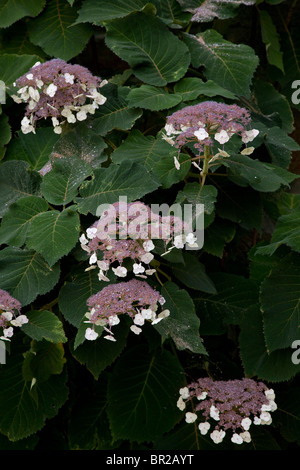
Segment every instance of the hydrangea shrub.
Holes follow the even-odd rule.
[[[0,449],[129,450],[282,450],[299,448],[299,302],[300,298],[299,187],[299,102],[297,93],[299,45],[296,2],[189,0],[157,1],[85,0],[81,2],[47,0],[28,3],[25,11],[20,1],[0,6],[0,122]]]

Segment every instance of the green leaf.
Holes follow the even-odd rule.
[[[138,107],[155,111],[172,108],[181,102],[182,98],[179,94],[173,93],[174,94],[167,93],[164,89],[148,85],[141,85],[140,87],[131,89],[128,95],[128,99],[129,107]]]
[[[129,108],[127,101],[119,92],[117,86],[109,84],[104,86],[102,92],[107,98],[106,102],[97,110],[91,122],[91,126],[93,131],[101,136],[105,136],[109,132],[114,129],[125,130],[131,129],[137,119],[142,116],[142,111],[138,109],[133,109]],[[130,90],[126,90],[127,95]],[[120,86],[119,90],[121,90]]]
[[[174,283],[169,281],[163,285],[161,292],[166,301],[163,307],[170,311],[170,315],[159,323],[155,327],[160,334],[165,337],[171,337],[176,345],[177,349],[182,350],[187,349],[198,354],[207,354],[199,333],[200,321],[195,311],[195,307],[193,301],[186,290],[180,288]]]
[[[183,12],[178,3],[177,0],[151,0],[151,2],[156,8],[157,12],[157,16],[159,17],[167,24],[171,27],[185,26],[190,22],[191,14],[187,12]]]
[[[7,87],[13,87],[12,86],[16,79],[23,75],[25,73],[38,61],[40,61],[40,57],[36,55],[30,55],[24,54],[20,55],[16,54],[0,54],[0,80],[4,81]],[[12,91],[8,88],[7,91],[8,94],[12,94]]]
[[[285,131],[280,128],[276,126],[268,130],[267,134],[264,141],[265,145],[269,152],[271,157],[274,164],[279,166],[282,168],[287,169],[290,164],[293,151],[299,151],[300,147],[294,139],[287,135]]]
[[[32,170],[39,171],[48,161],[53,148],[59,137],[58,135],[53,132],[53,128],[49,128],[37,128],[35,134],[32,133],[26,134],[19,132],[17,137],[12,140],[8,146],[5,160],[22,160],[28,162]]]
[[[117,362],[109,379],[108,390],[108,416],[113,437],[115,441],[119,439],[128,439],[139,443],[152,441],[171,429],[179,419],[180,413],[176,406],[179,388],[183,385],[183,372],[178,360],[167,351],[159,351],[151,355],[144,346],[136,346],[123,354]]]
[[[53,344],[43,340],[38,342],[32,341],[30,350],[24,354],[23,375],[24,379],[28,382],[33,380],[40,383],[49,379],[51,375],[58,375],[62,373],[65,362],[66,364],[66,359],[64,356],[64,349],[62,344],[60,343]]]
[[[78,12],[78,18],[76,23],[88,22],[92,23],[96,25],[101,25],[103,21],[116,19],[124,17],[133,12],[142,10],[148,2],[147,0],[115,0],[113,3],[109,0],[99,0],[96,2],[93,0],[85,0],[82,4],[81,8]]]
[[[299,177],[299,176],[281,168],[271,164],[260,162],[244,155],[232,155],[230,158],[222,160],[223,165],[228,168],[228,177],[236,184],[243,186],[250,185],[254,190],[262,192],[270,192],[278,190],[282,186],[287,186],[294,180]]]
[[[158,179],[161,182],[162,188],[166,189],[179,182],[183,180],[186,176],[191,166],[190,161],[184,153],[177,153],[176,157],[181,166],[178,171],[174,164],[174,155],[162,157],[154,164],[153,169],[153,173]]]
[[[84,271],[83,267],[81,272],[76,274],[72,274],[72,280],[65,283],[60,290],[59,295],[59,307],[65,319],[71,324],[78,328],[84,315],[87,311],[87,307],[86,303],[88,298],[101,290],[105,284],[103,281],[99,281],[97,270]]]
[[[248,97],[250,96],[250,86],[253,75],[259,61],[252,48],[243,44],[235,44],[226,40],[215,30],[208,30],[195,36],[184,33],[184,39],[190,50],[192,63],[194,67],[204,66],[207,79],[213,80],[219,85],[237,95]]]
[[[197,99],[201,95],[207,96],[211,97],[220,96],[230,99],[235,99],[235,95],[229,91],[215,83],[214,81],[208,80],[205,82],[199,78],[195,77],[191,77],[187,78],[184,78],[176,83],[174,86],[174,91],[177,95],[181,95],[183,101],[187,101]]]
[[[28,196],[20,199],[9,207],[2,220],[0,230],[0,244],[4,243],[15,246],[20,247],[24,244],[32,221],[39,213],[47,211],[48,205],[45,200],[37,196]]]
[[[194,205],[199,204],[204,204],[204,212],[209,215],[214,212],[215,205],[217,197],[217,190],[214,186],[210,185],[206,185],[202,188],[198,183],[194,182],[190,183],[186,183],[182,191],[178,192],[176,202],[183,203],[181,202],[186,202],[190,203]]]
[[[81,124],[72,127],[68,132],[63,134],[53,147],[52,156],[53,160],[57,158],[68,158],[72,159],[75,158],[80,159],[94,167],[100,166],[100,164],[108,158],[103,152],[107,145],[102,137],[98,135],[84,123],[79,123]]]
[[[44,7],[46,0],[9,0],[0,4],[0,28],[6,28],[20,19],[26,16],[34,17],[38,15]]]
[[[122,321],[120,324],[114,327],[113,331],[116,342],[112,342],[101,336],[94,341],[86,341],[75,348],[75,344],[71,346],[71,351],[73,355],[78,361],[79,363],[84,364],[94,377],[97,380],[102,372],[109,366],[113,364],[123,351],[125,347],[129,329],[128,325],[124,325]],[[85,330],[88,325],[85,323]]]
[[[172,266],[172,272],[176,278],[182,282],[186,286],[192,289],[199,290],[211,294],[216,294],[217,292],[213,282],[210,278],[206,273],[205,266],[199,262],[195,255],[193,255],[187,252],[183,254],[184,264],[179,263]]]
[[[283,244],[288,246],[295,251],[300,252],[300,209],[291,212],[278,218],[272,237],[269,244],[261,247],[258,247],[256,251],[259,254],[264,254],[271,255]]]
[[[266,347],[263,331],[263,324],[262,315],[258,304],[254,303],[249,309],[240,326],[239,345],[241,359],[245,375],[250,377],[254,376],[260,379],[276,383],[292,379],[300,370],[300,366],[293,364],[291,358],[293,351],[291,348],[279,349],[270,353]]]
[[[169,145],[166,141],[162,139],[159,134],[156,139],[154,136],[144,136],[138,129],[134,129],[125,140],[111,155],[112,160],[116,163],[126,162],[136,162],[144,165],[146,170],[152,172],[155,177],[158,178],[164,188],[167,188],[180,181],[185,177],[190,167],[190,162],[183,153],[178,156],[178,150]],[[174,156],[178,157],[179,162],[181,163],[180,170],[177,170],[174,165]]]
[[[281,126],[282,130],[289,134],[294,130],[294,118],[288,99],[281,93],[275,88],[273,84],[265,81],[256,79],[254,83],[254,88],[255,98],[260,110],[262,111],[264,115],[271,118],[274,113],[281,121]],[[279,146],[281,139],[277,139]],[[273,127],[267,131],[269,132],[272,131]]]
[[[106,26],[107,30],[106,41],[107,46],[116,54],[129,64],[137,78],[149,85],[163,86],[170,82],[176,81],[181,78],[185,74],[190,62],[190,55],[186,46],[174,35],[169,30],[158,18],[141,13],[134,13],[122,19],[109,22]],[[134,23],[135,27],[131,27]]]
[[[40,253],[51,267],[62,257],[68,254],[78,241],[80,223],[78,213],[69,208],[60,212],[56,210],[47,211],[36,216],[32,222],[29,231],[27,241],[27,245],[29,249],[33,249]]]
[[[300,269],[299,267],[300,255],[293,253],[284,258],[263,282],[261,286],[261,305],[263,313],[264,333],[267,347],[270,352],[280,349],[291,347],[292,342],[299,338],[300,310]]]
[[[280,46],[279,36],[277,32],[276,27],[273,22],[272,18],[268,12],[264,10],[259,10],[259,16],[261,28],[262,38],[266,48],[266,52],[269,63],[277,67],[284,73],[283,59],[282,52]]]
[[[280,432],[284,439],[290,442],[296,442],[299,446],[300,440],[300,418],[299,399],[298,401],[299,393],[299,388],[296,384],[292,387],[289,387],[281,393],[276,395],[276,402],[277,402],[280,415],[279,419],[280,423]]]
[[[66,385],[66,374],[52,375],[48,380],[41,383],[36,383],[34,395],[31,390],[31,383],[24,380],[22,371],[23,359],[23,354],[14,354],[11,358],[9,357],[5,368],[1,369],[0,382],[0,432],[4,434],[12,441],[17,441],[33,434],[42,429],[45,424],[46,420],[55,417],[59,410],[66,401],[68,396],[68,389]]]
[[[92,30],[89,26],[84,24],[74,25],[77,15],[76,10],[68,5],[64,0],[49,0],[45,9],[39,17],[30,21],[28,26],[29,36],[32,43],[39,46],[50,56],[58,57],[67,61],[81,53],[92,35]]]
[[[45,310],[43,311],[33,310],[25,314],[30,322],[24,324],[21,328],[23,332],[33,339],[37,341],[41,341],[44,339],[52,343],[58,343],[67,341],[63,328],[63,326],[61,322],[54,313]]]
[[[210,226],[205,229],[205,233],[203,249],[208,253],[217,257],[222,258],[224,253],[224,249],[226,244],[232,241],[236,233],[236,229],[234,225],[218,218],[219,219],[214,220]]]
[[[92,168],[88,164],[81,160],[75,157],[71,158],[58,159],[53,162],[51,171],[44,176],[41,186],[41,190],[43,195],[48,202],[55,205],[65,205],[71,202],[75,197],[77,195],[79,186],[92,172]]]
[[[158,183],[152,179],[143,166],[135,163],[130,164],[124,162],[119,165],[112,164],[107,168],[96,169],[94,172],[94,178],[89,182],[83,185],[80,191],[80,197],[76,198],[79,212],[85,214],[89,212],[96,215],[97,209],[100,204],[110,204],[118,201],[120,195],[128,197],[127,202],[131,202],[140,198],[146,194],[154,191],[158,187]]]
[[[222,188],[222,197],[218,197],[218,203],[216,207],[216,213],[219,217],[238,224],[243,228],[250,230],[255,228],[259,231],[262,224],[263,207],[262,206],[261,194],[249,187],[244,188],[234,185],[229,181],[224,181]]]
[[[178,0],[179,4],[185,9],[193,13],[192,22],[198,22],[203,23],[212,21],[217,18],[221,20],[227,19],[236,16],[238,7],[242,4],[246,4],[247,6],[252,5],[257,1],[255,0],[236,0],[233,2],[229,2],[226,0],[211,0],[203,2],[202,0]]]
[[[9,124],[8,116],[4,114],[3,113],[0,117],[0,147],[6,146],[9,142],[11,138],[11,128]]]
[[[71,450],[107,450],[114,448],[110,431],[106,412],[107,402],[106,396],[107,390],[107,377],[103,373],[98,381],[94,381],[92,385],[87,389],[82,389],[80,394],[76,397],[76,401],[72,407],[72,411],[69,422],[68,431],[68,441]]]
[[[258,294],[258,288],[256,282],[250,280],[238,275],[225,273],[212,273],[210,275],[216,287],[217,294],[213,295],[201,294],[197,294],[193,296],[196,308],[200,312],[201,330],[203,335],[219,334],[223,332],[226,324],[239,324],[247,313],[250,306],[257,302]]]
[[[60,274],[60,270],[59,265],[50,267],[46,261],[35,251],[13,247],[7,247],[0,251],[0,284],[2,289],[7,290],[10,294],[21,302],[23,307],[34,301],[38,295],[41,295],[51,291],[58,281]]]
[[[199,433],[199,429],[195,423],[191,424],[185,422],[183,419],[174,429],[157,440],[154,444],[156,451],[162,450],[163,451],[169,450],[178,451],[182,450],[186,451],[189,450],[196,451],[203,450],[207,450],[215,451],[216,447],[211,438],[207,438],[207,436],[203,436]],[[224,450],[224,442],[218,444],[218,450]]]
[[[29,164],[22,161],[9,161],[1,164],[0,171],[0,185],[1,189],[0,198],[0,218],[8,211],[9,206],[21,198],[33,195],[38,194],[41,178],[39,174],[29,171]]]

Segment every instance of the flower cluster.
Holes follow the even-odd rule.
[[[161,216],[152,212],[150,208],[140,201],[131,203],[118,202],[111,205],[93,225],[86,230],[86,234],[82,234],[79,239],[82,249],[89,253],[90,270],[99,266],[99,280],[109,281],[106,273],[110,268],[119,277],[127,277],[127,269],[123,264],[124,259],[131,259],[133,263],[132,269],[135,275],[144,278],[154,273],[155,269],[149,268],[154,256],[151,252],[155,247],[151,239],[163,239],[166,245],[170,242],[174,243],[172,247],[183,248],[185,242],[194,247],[196,240],[188,225],[177,216]],[[189,232],[185,236],[184,231]]]
[[[2,328],[3,334],[0,338],[0,340],[5,340],[10,341],[10,339],[13,335],[14,331],[13,327],[19,327],[28,322],[28,318],[20,313],[21,309],[21,305],[19,301],[12,297],[9,293],[4,290],[0,289],[0,328]]]
[[[133,279],[129,281],[108,285],[99,292],[88,299],[87,304],[89,310],[85,315],[88,319],[85,323],[93,323],[93,328],[87,327],[85,334],[85,338],[89,340],[94,340],[99,336],[95,329],[95,325],[103,326],[108,335],[103,337],[109,340],[116,341],[111,328],[120,322],[119,315],[123,314],[127,315],[134,321],[130,328],[133,333],[138,334],[142,331],[141,327],[146,321],[150,321],[154,325],[169,315],[169,311],[165,310],[157,314],[158,304],[163,305],[165,300],[159,293],[144,281]]]
[[[88,69],[82,66],[69,64],[60,59],[53,59],[41,64],[38,62],[25,74],[16,80],[14,84],[18,89],[17,94],[12,96],[15,102],[20,103],[27,103],[25,115],[21,123],[21,129],[23,133],[35,132],[36,121],[42,119],[51,118],[55,133],[59,134],[63,131],[61,126],[65,121],[71,123],[86,120],[88,113],[94,114],[96,109],[106,101],[106,97],[100,94],[97,89],[108,82],[92,75]]]
[[[180,150],[186,143],[193,143],[193,147],[199,154],[203,153],[205,147],[210,148],[217,142],[222,145],[228,142],[232,135],[236,134],[240,136],[243,143],[246,144],[251,141],[258,135],[259,131],[255,129],[250,129],[251,119],[250,113],[246,109],[242,108],[235,104],[229,105],[222,103],[211,101],[206,101],[192,106],[188,106],[168,116],[163,137],[166,141]],[[175,165],[179,170],[179,163],[175,156]],[[221,156],[229,156],[225,154]]]
[[[201,415],[201,421],[198,427],[201,434],[206,435],[213,425],[212,423],[217,423],[210,433],[210,437],[216,444],[222,442],[228,430],[231,430],[231,440],[233,443],[240,444],[251,441],[251,436],[249,430],[252,423],[255,425],[267,425],[271,424],[272,420],[270,412],[275,411],[277,406],[274,400],[275,396],[273,389],[268,389],[264,383],[247,378],[240,380],[218,381],[214,381],[210,378],[201,378],[187,386],[180,389],[177,405],[180,410],[186,409],[186,402],[196,398],[198,402],[195,406],[193,412],[186,412],[185,417],[186,422],[190,423],[195,422],[198,418],[198,411]]]

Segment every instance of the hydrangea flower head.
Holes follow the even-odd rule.
[[[96,109],[106,101],[105,97],[99,93],[98,88],[108,83],[95,76],[86,68],[76,64],[74,65],[66,63],[63,59],[53,59],[42,63],[37,63],[26,73],[15,81],[14,85],[18,88],[17,95],[11,95],[16,103],[27,103],[25,115],[21,122],[21,129],[23,133],[35,132],[36,122],[41,119],[50,118],[54,128],[54,132],[58,134],[62,132],[61,124],[66,121],[70,123],[86,120],[88,113],[94,114]]]
[[[149,321],[154,325],[169,315],[169,311],[165,310],[157,314],[158,306],[164,304],[165,300],[160,294],[147,283],[133,278],[132,280],[115,284],[109,284],[96,294],[91,296],[87,301],[87,305],[90,310],[85,314],[88,319],[87,323],[103,326],[108,333],[105,338],[109,340],[115,341],[111,328],[120,322],[119,316],[123,314],[128,316],[132,319],[133,323],[130,328],[133,333],[138,334],[142,331],[141,327],[144,325],[145,321]],[[99,336],[94,328],[88,327],[85,334],[86,339],[90,340],[94,340]]]
[[[246,109],[242,108],[235,104],[230,105],[213,101],[205,101],[198,104],[186,107],[175,112],[167,118],[167,122],[165,126],[165,134],[163,137],[172,145],[179,149],[191,141],[199,154],[203,152],[205,146],[212,147],[215,141],[221,144],[226,143],[233,134],[238,134],[241,138],[243,143],[247,143],[253,140],[257,136],[258,131],[250,128],[251,120],[250,114]]]
[[[126,277],[128,271],[122,264],[125,259],[131,259],[133,263],[132,269],[135,275],[144,278],[154,273],[156,269],[151,269],[150,264],[154,257],[151,251],[156,247],[151,239],[160,239],[164,240],[166,247],[169,242],[173,242],[173,247],[182,248],[186,242],[191,246],[195,244],[196,240],[188,224],[175,216],[161,216],[151,211],[150,207],[139,201],[127,204],[118,202],[111,205],[99,219],[81,235],[79,239],[82,249],[89,253],[90,270],[99,266],[99,280],[110,281],[107,277],[107,271],[111,268],[118,277]],[[187,232],[186,236],[183,232]]]
[[[194,404],[193,415],[193,422],[199,418],[200,422],[198,428],[201,434],[204,435],[210,432],[210,436],[214,443],[220,443],[230,430],[232,442],[238,444],[251,441],[251,435],[249,430],[253,423],[255,425],[264,424],[268,425],[272,423],[271,412],[276,410],[275,395],[273,389],[269,389],[263,382],[257,382],[253,379],[245,378],[239,380],[219,381],[215,381],[210,378],[201,378],[179,390],[179,398],[176,404],[181,411],[185,410],[187,403],[194,399],[198,403]],[[191,423],[191,411],[186,412],[186,421]]]
[[[7,291],[0,289],[0,327],[2,330],[2,336],[0,336],[0,340],[10,341],[10,339],[13,335],[14,331],[14,327],[19,327],[28,322],[28,318],[24,315],[21,314],[21,303],[16,299],[11,296]]]

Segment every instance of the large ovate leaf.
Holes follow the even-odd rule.
[[[132,14],[122,19],[109,22],[106,26],[107,28],[106,43],[111,50],[129,64],[137,78],[150,85],[163,86],[170,82],[175,81],[183,77],[190,62],[190,55],[188,49],[185,44],[169,31],[167,27],[157,18],[140,12]]]
[[[249,376],[254,376],[260,379],[276,383],[292,379],[300,370],[300,365],[292,362],[292,355],[293,351],[290,347],[276,350],[272,352],[268,351],[265,342],[262,314],[258,304],[253,304],[249,309],[240,326],[239,343],[240,356],[245,374]]]
[[[44,176],[41,186],[41,191],[46,200],[50,203],[56,205],[65,205],[71,202],[77,194],[80,185],[92,172],[92,168],[86,163],[76,157],[70,158],[58,159],[53,162],[51,171]]]
[[[183,179],[186,175],[190,167],[190,162],[183,153],[178,156],[179,162],[181,163],[180,170],[176,170],[174,163],[174,157],[178,155],[178,150],[169,145],[166,141],[162,139],[159,134],[156,138],[153,136],[144,136],[139,130],[134,129],[123,143],[112,153],[111,158],[115,163],[130,162],[137,162],[145,166],[145,170],[152,172],[159,180],[164,188],[167,188]]]
[[[36,55],[22,54],[0,54],[0,80],[2,80],[8,88],[6,90],[8,94],[12,94],[12,86],[15,80],[28,71],[36,62],[40,61],[40,57]]]
[[[114,440],[123,439],[129,439],[139,443],[152,441],[171,429],[180,418],[180,413],[176,405],[179,389],[183,384],[183,378],[181,365],[175,357],[167,351],[158,351],[154,354],[150,354],[144,346],[136,346],[123,354],[117,362],[109,379],[108,390],[108,416],[112,433]]]
[[[0,54],[0,80],[2,80],[8,88],[6,90],[8,94],[12,94],[12,86],[16,79],[23,75],[25,73],[38,61],[40,61],[40,57],[36,55],[22,54]]]
[[[271,255],[283,244],[288,246],[295,251],[300,252],[300,213],[299,209],[291,212],[278,218],[272,237],[269,244],[257,248],[257,253]]]
[[[195,305],[201,319],[202,331],[204,335],[219,334],[223,332],[226,324],[239,324],[247,313],[249,307],[257,300],[258,292],[257,284],[253,281],[234,274],[223,273],[214,273],[210,275],[216,287],[217,293],[213,295],[203,293],[193,295]]]
[[[190,288],[211,294],[216,294],[217,292],[213,282],[207,274],[204,265],[198,261],[197,257],[187,252],[183,254],[183,263],[179,263],[172,266],[172,271],[176,278],[182,282],[186,286]]]
[[[125,90],[125,94],[120,93],[117,87],[110,84],[104,87],[102,92],[107,98],[106,102],[97,110],[93,119],[91,122],[91,126],[93,131],[100,136],[105,136],[106,134],[114,129],[123,130],[131,129],[137,119],[142,115],[141,109],[129,108],[126,96],[129,92],[129,90]]]
[[[73,355],[78,361],[79,363],[84,364],[93,375],[95,379],[98,379],[101,373],[109,366],[113,364],[125,348],[129,328],[127,323],[127,325],[122,322],[113,328],[114,337],[117,341],[112,342],[101,336],[94,341],[86,341],[75,348],[75,343],[71,345],[71,351]],[[85,330],[89,325],[85,324]]]
[[[62,373],[65,362],[66,364],[66,359],[64,356],[64,349],[62,343],[53,343],[45,340],[39,341],[32,341],[30,350],[24,354],[25,359],[23,366],[23,376],[26,381],[30,381],[35,384],[43,382],[49,379],[51,375],[58,375]]]
[[[276,126],[269,129],[265,137],[264,142],[269,152],[272,159],[272,163],[286,169],[289,167],[291,160],[293,151],[299,151],[300,147],[296,141],[291,137],[282,129]]]
[[[209,226],[205,228],[204,244],[203,248],[206,252],[218,257],[221,258],[223,257],[224,251],[226,244],[231,242],[236,234],[236,230],[235,226],[228,221],[226,221],[216,218]]]
[[[199,319],[195,311],[195,307],[193,301],[187,291],[178,287],[174,282],[169,281],[163,285],[161,292],[166,301],[164,307],[170,311],[170,315],[155,326],[155,327],[162,336],[167,337],[171,337],[180,351],[186,349],[201,354],[207,354],[199,333],[200,323]]]
[[[94,167],[100,166],[101,163],[107,159],[107,157],[103,152],[107,145],[102,137],[98,135],[85,123],[81,123],[75,126],[67,132],[63,134],[53,147],[52,156],[53,160],[59,158],[80,159]]]
[[[245,4],[248,6],[253,5],[257,0],[237,0],[229,2],[226,0],[207,0],[203,2],[202,0],[177,0],[182,7],[182,8],[193,13],[191,21],[203,23],[212,21],[217,18],[221,20],[227,19],[236,16],[237,10],[241,4]]]
[[[84,271],[83,268],[82,272],[73,274],[72,281],[67,281],[62,287],[59,294],[59,307],[65,319],[74,326],[79,327],[82,319],[87,310],[87,299],[101,290],[105,284],[104,282],[99,282],[98,276],[96,270]]]
[[[245,155],[233,155],[226,160],[222,160],[222,162],[228,169],[228,175],[232,181],[241,186],[245,186],[249,185],[257,191],[264,192],[270,192],[278,190],[282,186],[288,186],[293,181],[298,178],[298,175],[292,173],[284,169],[268,163],[260,162],[259,160],[255,160]]]
[[[280,47],[280,43],[279,36],[277,32],[276,27],[274,23],[270,14],[265,10],[259,10],[259,16],[261,29],[262,39],[265,45],[266,49],[267,58],[269,63],[277,67],[284,73],[283,58],[282,52]]]
[[[261,286],[261,305],[263,313],[264,331],[267,347],[270,352],[280,349],[291,347],[293,341],[299,339],[300,309],[300,270],[299,265],[300,255],[295,253],[285,257],[263,282]]]
[[[10,205],[17,201],[18,199],[29,196],[38,194],[41,178],[39,174],[35,172],[31,172],[29,169],[29,164],[22,161],[9,161],[1,164],[0,173],[0,185],[1,189],[0,194],[0,217],[2,217],[7,211]]]
[[[162,88],[155,87],[150,85],[142,85],[138,88],[134,88],[130,91],[128,95],[128,99],[129,107],[138,107],[155,111],[172,108],[181,102],[182,98],[179,94],[174,93],[172,94],[168,93]]]
[[[88,390],[82,390],[79,396],[76,397],[76,401],[72,407],[72,413],[69,420],[68,435],[69,445],[71,450],[106,450],[114,448],[108,422],[106,411],[107,401],[106,397],[107,389],[107,376],[103,374],[98,381],[94,381]]]
[[[92,30],[89,26],[84,24],[74,25],[77,15],[76,9],[72,8],[63,0],[50,0],[41,15],[29,22],[29,32],[30,40],[36,45],[40,46],[48,55],[58,57],[67,61],[79,54],[83,50],[91,36]]]
[[[0,27],[4,28],[9,26],[20,19],[25,16],[35,17],[40,13],[44,6],[47,0],[19,0],[17,1],[13,0],[9,0],[1,3],[0,8]]]
[[[50,266],[52,266],[63,256],[68,254],[75,245],[78,240],[79,234],[79,216],[73,209],[66,209],[61,212],[54,210],[49,211],[39,214],[32,222],[29,231],[27,241],[28,248],[35,250],[43,256]]]
[[[26,334],[33,339],[37,341],[41,341],[44,339],[47,341],[55,343],[66,342],[67,340],[64,332],[62,323],[55,314],[49,311],[45,310],[41,311],[33,310],[26,314],[29,322],[22,326],[22,330]]]
[[[217,31],[210,29],[195,36],[188,34],[184,34],[184,39],[190,50],[192,64],[196,67],[204,66],[207,79],[211,79],[219,85],[237,95],[249,97],[250,93],[250,86],[254,72],[258,64],[259,60],[252,48],[243,44],[235,44],[224,39]]]
[[[124,17],[133,12],[142,10],[148,2],[145,0],[115,0],[113,3],[109,0],[99,0],[96,2],[93,0],[84,0],[80,9],[78,13],[78,18],[76,23],[85,22],[89,22],[100,26],[102,22],[107,20],[111,20]]]
[[[66,372],[59,375],[53,375],[47,380],[41,383],[36,383],[34,393],[31,389],[31,382],[24,379],[22,370],[23,360],[23,354],[14,354],[7,362],[6,367],[1,370],[0,383],[0,431],[4,434],[12,441],[17,441],[33,434],[40,430],[45,424],[46,419],[53,418],[66,401],[68,396],[68,389],[66,385]]]
[[[24,134],[21,132],[12,140],[8,146],[5,158],[6,160],[23,160],[29,163],[31,169],[34,170],[39,171],[48,161],[53,148],[59,137],[53,132],[53,128],[49,128],[37,128],[35,133]]]
[[[76,198],[79,212],[83,214],[90,212],[95,215],[100,204],[110,204],[118,201],[120,196],[127,197],[127,203],[135,200],[150,192],[154,191],[159,185],[157,181],[153,179],[143,166],[136,163],[129,164],[124,162],[119,165],[112,164],[107,168],[96,169],[94,172],[94,178],[89,182],[84,184],[80,191],[80,197]]]
[[[60,269],[58,263],[54,266],[50,267],[48,263],[36,251],[12,247],[5,247],[0,253],[0,284],[2,289],[7,290],[10,294],[21,302],[22,306],[24,306],[35,300],[37,296],[51,291],[58,281],[60,274]]]
[[[5,243],[11,245],[21,247],[25,242],[28,231],[32,222],[37,215],[48,210],[48,205],[45,200],[37,196],[29,196],[20,199],[11,205],[1,221],[0,232],[0,243]]]
[[[183,100],[185,101],[197,99],[201,95],[207,96],[209,97],[222,96],[229,99],[235,99],[235,95],[229,91],[217,84],[212,80],[208,80],[205,82],[199,78],[195,77],[191,77],[187,78],[184,78],[177,82],[174,87],[174,91],[177,95],[181,95]]]

